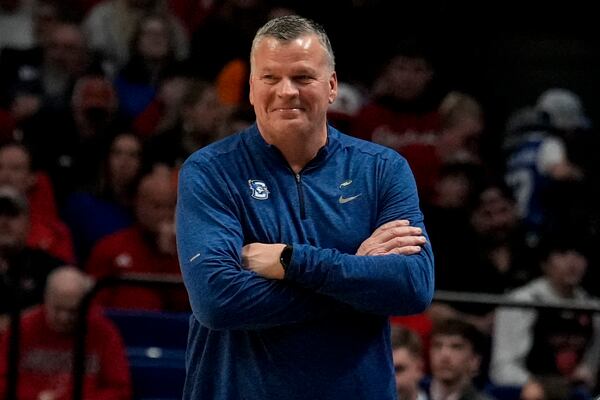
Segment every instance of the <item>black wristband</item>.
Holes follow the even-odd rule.
[[[286,245],[283,249],[280,255],[280,262],[284,270],[285,271],[286,271],[291,261],[292,253],[294,248],[290,245]]]

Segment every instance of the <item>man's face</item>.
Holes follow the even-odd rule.
[[[432,79],[433,73],[430,65],[424,58],[417,57],[396,56],[389,64],[385,72],[390,89],[395,98],[408,101],[414,100],[423,94]]]
[[[141,183],[136,197],[135,208],[136,217],[141,226],[147,231],[154,234],[159,234],[162,224],[171,224],[174,219],[176,200],[176,195],[172,185],[168,182],[159,180],[148,180]]]
[[[0,213],[0,251],[7,251],[19,249],[25,246],[26,241],[29,231],[29,216],[25,213],[21,213],[17,215],[8,215],[4,213]]]
[[[147,18],[142,24],[141,32],[137,44],[139,53],[143,55],[145,58],[153,60],[161,60],[168,56],[170,43],[169,42],[169,32],[164,20],[157,18]]]
[[[142,150],[140,141],[132,134],[123,134],[116,137],[110,148],[108,159],[109,174],[113,184],[117,186],[122,186],[130,184],[134,180],[140,169],[141,165],[141,154]]]
[[[393,350],[393,361],[395,372],[396,391],[401,398],[408,398],[408,394],[415,393],[418,389],[419,382],[423,376],[423,369],[422,360],[414,356],[405,348],[400,347]]]
[[[449,335],[439,334],[433,336],[431,340],[430,351],[430,362],[433,377],[438,380],[446,384],[451,385],[461,382],[470,380],[476,373],[479,367],[480,357],[474,352],[470,343],[460,335]]]
[[[46,57],[49,64],[71,75],[76,75],[82,72],[87,61],[85,42],[83,35],[75,26],[69,25],[58,25],[53,30],[48,41]]]
[[[7,185],[13,187],[22,193],[26,193],[34,183],[35,177],[31,169],[31,161],[28,153],[18,146],[8,145],[0,149],[0,186]]]
[[[571,289],[580,285],[588,266],[588,262],[585,256],[574,250],[554,250],[549,256],[544,265],[544,269],[545,273],[555,286],[566,289]]]
[[[69,290],[62,290],[58,292],[49,294],[46,297],[44,304],[46,311],[46,316],[48,324],[53,330],[59,333],[72,333],[76,326],[78,308],[83,294],[81,290],[75,290],[70,288]]]
[[[288,42],[282,42],[270,37],[265,37],[258,43],[252,56],[252,67],[250,81],[250,102],[254,107],[259,129],[269,143],[287,135],[311,135],[325,129],[327,108],[334,101],[337,94],[337,80],[335,72],[329,65],[326,51],[320,43],[316,35],[305,35]]]

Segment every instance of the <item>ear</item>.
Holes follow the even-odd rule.
[[[250,74],[249,81],[249,100],[251,105],[254,105],[254,101],[253,86],[253,78],[252,74]]]
[[[34,187],[36,184],[38,180],[38,177],[36,173],[32,172],[30,172],[27,177],[25,182],[27,190],[28,190]]]
[[[480,355],[474,353],[470,358],[468,362],[470,371],[472,375],[472,376],[476,376],[479,372],[481,364],[481,356],[478,356]]]
[[[335,71],[333,71],[329,79],[329,93],[328,100],[329,104],[333,103],[337,97],[338,91],[338,85],[337,76]]]

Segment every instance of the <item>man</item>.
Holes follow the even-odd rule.
[[[450,399],[463,400],[489,400],[489,397],[477,391],[472,382],[473,378],[479,373],[481,362],[480,350],[482,338],[480,333],[475,326],[457,319],[449,319],[436,324],[432,331],[430,349],[430,365],[432,378],[429,390],[429,399],[434,400]]]
[[[580,386],[593,391],[600,362],[600,317],[585,311],[553,310],[538,310],[502,308],[497,310],[493,336],[490,375],[496,385],[524,385],[531,377],[544,375],[567,380],[573,386]],[[542,276],[510,292],[507,296],[516,300],[555,304],[565,301],[587,304],[597,300],[589,295],[581,286],[589,262],[585,253],[586,247],[584,240],[571,233],[545,237],[540,246]]]
[[[29,209],[26,197],[14,188],[7,186],[0,186],[0,335],[5,331],[8,325],[10,312],[17,307],[24,309],[42,302],[45,283],[48,274],[55,268],[65,263],[40,249],[29,247],[27,243],[30,227],[30,220]]]
[[[352,124],[351,133],[356,136],[394,149],[407,159],[415,176],[421,198],[427,201],[431,200],[439,169],[442,161],[438,152],[441,128],[441,121],[438,109],[440,101],[436,86],[435,57],[431,44],[423,40],[406,40],[398,43],[381,71],[377,76],[371,90],[371,100],[364,105],[356,115]]]
[[[433,291],[433,261],[420,212],[414,180],[406,161],[392,150],[344,135],[326,124],[326,110],[338,93],[332,48],[323,29],[311,21],[294,15],[273,19],[258,31],[251,50],[250,97],[258,122],[241,133],[208,146],[193,154],[181,168],[176,221],[179,259],[193,311],[187,361],[188,375],[184,391],[184,399],[395,399],[395,387],[389,335],[388,315],[421,313],[430,303]]]
[[[142,177],[137,187],[134,202],[135,221],[132,226],[119,230],[99,240],[93,249],[86,265],[86,271],[98,279],[106,277],[130,274],[151,275],[180,276],[177,260],[174,227],[174,217],[176,198],[175,186],[170,170],[159,169]],[[119,286],[103,290],[97,298],[104,307],[153,310],[188,311],[190,306],[183,288],[176,290],[152,287],[134,287]]]
[[[75,255],[70,231],[59,216],[55,202],[53,188],[47,175],[43,172],[34,170],[32,155],[28,148],[20,143],[11,141],[0,145],[0,186],[9,186],[14,188],[26,197],[29,205],[29,218],[30,226],[27,243],[30,247],[38,248],[67,263],[75,261]]]
[[[21,325],[18,398],[23,399],[50,400],[63,400],[72,399],[72,366],[74,338],[78,308],[81,300],[92,284],[91,279],[74,267],[60,267],[49,275],[45,293],[44,304],[33,309],[23,316]],[[90,313],[88,322],[89,326],[86,351],[86,373],[84,379],[84,398],[103,400],[125,400],[131,398],[131,385],[124,345],[118,332],[111,322],[96,310]],[[6,387],[6,360],[9,342],[7,335],[0,342],[0,397],[4,398]]]
[[[392,355],[395,373],[396,388],[399,400],[423,400],[428,399],[426,395],[420,388],[420,383],[424,375],[423,348],[420,338],[416,333],[406,328],[399,326],[395,326],[391,330]]]

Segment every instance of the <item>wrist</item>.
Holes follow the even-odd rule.
[[[292,255],[293,251],[293,246],[291,245],[285,245],[281,252],[279,260],[285,274],[291,262]]]

